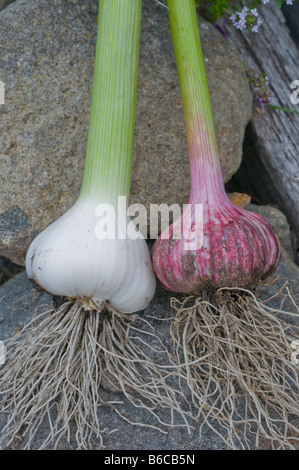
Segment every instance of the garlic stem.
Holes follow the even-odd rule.
[[[223,186],[223,181],[218,152],[216,135],[204,59],[202,51],[196,8],[194,0],[168,0],[169,16],[182,98],[190,160],[191,182],[190,202],[199,203],[207,203],[207,198],[222,199],[226,198]],[[205,169],[205,178],[201,177],[202,169]],[[211,192],[213,186],[216,191]]]
[[[120,195],[129,197],[134,134],[140,33],[142,0],[101,0],[99,3],[97,39],[90,123],[84,174],[80,198],[84,199],[92,197],[104,202],[116,204],[116,198]]]

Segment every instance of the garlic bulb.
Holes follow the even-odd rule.
[[[153,262],[156,275],[163,286],[170,291],[197,295],[204,291],[212,291],[222,287],[231,287],[252,288],[272,274],[276,269],[280,258],[281,250],[279,239],[269,223],[260,215],[247,211],[235,206],[227,197],[223,191],[219,200],[210,197],[210,201],[203,205],[203,223],[198,225],[198,230],[203,232],[197,234],[197,238],[202,240],[202,245],[197,249],[186,249],[187,243],[196,235],[191,229],[178,239],[172,239],[173,226],[170,227],[170,239],[163,238],[163,233],[155,243],[153,250]],[[198,201],[204,201],[205,183],[203,182],[198,188],[196,197]],[[190,227],[195,227],[194,209],[191,213],[191,220]],[[223,185],[222,180],[219,180],[219,190]],[[194,205],[191,199],[190,206]],[[184,220],[184,212],[181,219]],[[178,225],[178,220],[174,225]]]
[[[92,200],[87,199],[83,201],[79,199],[70,210],[36,237],[29,248],[26,259],[26,266],[28,277],[32,279],[49,293],[66,297],[80,299],[91,299],[99,308],[103,303],[108,302],[116,309],[124,313],[131,313],[145,308],[153,297],[156,284],[148,248],[144,239],[137,236],[134,240],[122,232],[122,238],[108,239],[99,239],[97,232],[97,224],[100,219],[96,215],[99,206]],[[128,216],[124,228],[132,221]],[[116,226],[118,217],[116,212],[115,216]]]

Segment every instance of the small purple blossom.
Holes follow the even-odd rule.
[[[256,24],[252,26],[251,31],[254,32],[258,32],[258,30],[260,26],[262,23],[261,19],[259,17]]]
[[[236,11],[230,18],[235,28],[240,30],[247,29],[253,32],[257,32],[262,22],[259,16],[258,10],[255,8],[249,9],[248,7],[244,7],[240,12]]]
[[[240,19],[245,20],[248,12],[249,10],[249,8],[245,6],[244,8],[243,6],[243,8],[239,14]]]
[[[266,105],[271,103],[273,99],[270,95],[270,93],[268,92],[264,92],[264,93],[260,95],[259,100],[259,101],[262,105]]]
[[[293,0],[286,0],[286,4],[289,5],[293,5]]]
[[[264,5],[265,3],[265,5],[269,3],[271,1],[269,0],[261,0]],[[290,1],[291,1],[292,0],[290,0]]]
[[[272,94],[268,87],[269,83],[269,79],[266,73],[262,73],[256,74],[255,70],[249,69],[247,71],[247,75],[253,91],[255,98],[263,105],[269,104],[272,100]]]
[[[235,12],[230,18],[233,24],[233,26],[240,30],[245,29],[246,29],[247,26],[246,21],[246,17],[249,9],[247,8],[249,7],[245,7],[240,11],[242,12]]]

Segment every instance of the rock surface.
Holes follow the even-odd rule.
[[[0,0],[0,11],[7,7],[8,5],[14,1],[15,0]]]
[[[24,269],[23,267],[16,265],[13,263],[8,259],[0,256],[0,285],[4,284],[4,283],[17,274],[23,271]]]
[[[289,225],[286,217],[281,211],[274,207],[268,206],[259,206],[255,204],[249,204],[246,209],[259,214],[269,221],[274,228],[284,248],[290,257],[291,259],[295,261],[295,252],[294,248],[292,244],[292,240]]]
[[[285,4],[282,5],[282,11],[287,21],[287,24],[291,32],[291,35],[293,39],[297,45],[298,48],[299,46],[299,4],[298,0],[294,2],[292,6]]]
[[[75,201],[79,193],[82,177],[88,129],[97,21],[97,0],[56,0],[49,2],[42,0],[17,0],[0,13],[0,39],[2,52],[0,59],[0,79],[5,83],[5,105],[1,105],[0,144],[1,167],[0,180],[0,253],[19,264],[23,264],[26,250],[34,236],[65,212]],[[182,106],[167,11],[151,0],[143,3],[143,18],[141,39],[135,148],[130,203],[159,204],[186,203],[189,195],[189,167]],[[251,93],[239,59],[234,50],[214,27],[201,20],[202,40],[211,94],[222,166],[225,180],[229,179],[239,166],[241,160],[244,131],[251,114]]]

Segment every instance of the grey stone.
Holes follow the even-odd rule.
[[[10,4],[15,0],[0,0],[0,11],[7,7]]]
[[[26,251],[31,240],[43,229],[65,212],[77,199],[81,185],[88,130],[97,22],[97,0],[52,0],[17,0],[0,13],[0,39],[1,43],[0,78],[5,84],[5,105],[1,105],[0,144],[1,167],[0,180],[0,216],[3,220],[16,209],[25,216],[11,229],[7,222],[0,226],[0,253],[18,264],[23,264]],[[148,209],[149,203],[187,203],[189,194],[189,164],[182,106],[167,11],[151,0],[143,1],[143,9],[135,141],[131,196],[130,203],[143,203]],[[224,179],[227,181],[240,165],[244,132],[251,113],[251,92],[239,59],[234,49],[218,31],[201,19],[200,26]]]
[[[294,249],[292,243],[292,239],[290,229],[286,216],[278,209],[274,207],[270,206],[261,206],[253,204],[249,204],[246,209],[259,214],[269,221],[275,230],[284,248],[290,257],[291,259],[295,260],[295,254]]]
[[[209,428],[203,428],[202,439],[199,440],[199,425],[193,422],[194,428],[189,436],[185,428],[181,427],[169,429],[168,434],[163,434],[156,430],[140,426],[134,426],[120,418],[117,414],[102,407],[99,411],[99,418],[108,432],[116,428],[119,431],[104,435],[105,450],[151,450],[155,449],[164,450],[194,450],[198,449],[205,450],[212,449],[217,450],[226,449],[220,437],[212,432]],[[25,273],[21,273],[0,287],[0,316],[3,320],[0,324],[0,340],[4,340],[21,328],[31,319],[36,308],[41,313],[42,309],[46,309],[54,304],[48,294],[35,291],[31,283],[27,278]],[[170,342],[168,322],[160,320],[171,317],[170,299],[173,295],[158,287],[155,296],[148,308],[142,314],[148,316],[148,320],[155,329],[159,337],[169,346]],[[277,271],[273,276],[273,280],[279,277],[274,283],[269,282],[260,290],[260,297],[268,299],[278,292],[279,288],[288,280],[289,286],[295,298],[299,295],[299,269],[291,260],[287,253],[283,249],[283,255]],[[146,422],[151,425],[155,424],[148,416],[145,409],[135,407],[125,401],[120,407],[127,418],[135,422]],[[44,424],[40,429],[35,438],[33,448],[38,449],[47,432],[47,428]],[[105,400],[123,401],[124,397],[114,391],[102,390]],[[274,308],[279,307],[280,298],[271,300],[268,304]],[[70,445],[62,441],[59,449],[69,449]],[[182,383],[183,391],[188,399],[188,392]],[[242,415],[242,405],[240,401],[238,412]],[[161,410],[160,417],[165,418],[165,411]],[[0,414],[0,430],[4,420]],[[298,325],[298,319],[292,319]],[[287,302],[283,308],[288,308]],[[20,449],[25,444],[20,443]],[[293,312],[294,307],[289,305]],[[72,439],[71,445],[75,443]]]
[[[291,31],[291,35],[297,46],[299,47],[299,4],[298,0],[291,6],[284,3],[282,5],[282,11],[286,19],[287,25]]]
[[[13,263],[8,259],[0,256],[0,285],[4,284],[4,283],[17,274],[25,270],[24,269],[24,268]]]

